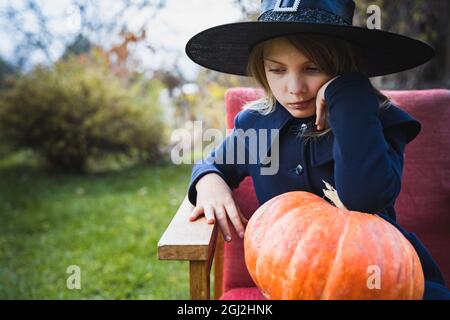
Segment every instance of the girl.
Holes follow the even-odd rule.
[[[191,215],[191,221],[204,214],[209,224],[217,221],[226,241],[231,241],[229,220],[239,236],[243,238],[246,221],[233,201],[232,191],[247,175],[252,177],[256,194],[260,204],[282,193],[297,190],[309,191],[323,197],[323,180],[334,185],[342,202],[348,209],[377,214],[396,226],[414,246],[422,263],[426,282],[424,299],[450,299],[450,292],[445,286],[440,270],[427,250],[414,234],[409,233],[396,223],[394,203],[401,190],[404,148],[420,132],[420,123],[398,107],[371,85],[368,77],[396,72],[411,68],[429,60],[434,50],[426,44],[413,39],[386,32],[351,26],[354,9],[354,1],[286,0],[262,0],[259,22],[238,23],[220,26],[202,32],[191,39],[185,51],[196,62],[211,69],[234,74],[252,76],[265,91],[264,98],[250,103],[236,116],[233,131],[219,147],[204,161],[194,165],[188,192],[189,201],[196,206]],[[250,130],[263,130],[274,132],[268,140],[267,149],[261,152],[261,138],[256,138],[258,148],[253,148]],[[408,48],[408,57],[403,55],[404,47]]]

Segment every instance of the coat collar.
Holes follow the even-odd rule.
[[[267,153],[261,161],[261,166],[269,166],[272,159],[271,151],[274,147],[274,143],[279,142],[280,137],[280,133],[289,122],[298,118],[293,117],[277,100],[276,106],[274,111],[262,117],[260,127],[268,130],[270,137],[267,141]],[[311,139],[309,143],[310,145],[310,160],[313,167],[323,164],[333,159],[332,150],[333,137],[331,132],[323,137],[315,139]],[[304,119],[305,123],[316,117],[315,115]],[[302,122],[302,119],[297,119],[301,122]],[[279,154],[279,147],[278,152]]]
[[[262,128],[266,128],[269,130],[273,130],[278,129],[281,131],[284,127],[289,121],[290,120],[294,118],[285,108],[286,107],[282,106],[277,100],[274,110],[270,113],[263,117],[262,118],[262,122],[261,126]]]

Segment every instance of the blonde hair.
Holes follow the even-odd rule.
[[[332,77],[349,72],[362,72],[363,68],[363,64],[362,59],[363,53],[361,48],[343,39],[328,37],[330,36],[315,34],[297,34],[285,36],[288,41],[310,60],[316,64],[323,72]],[[266,42],[261,42],[254,47],[250,54],[247,69],[247,73],[252,76],[257,85],[264,89],[265,96],[257,100],[248,103],[244,105],[244,109],[249,109],[258,111],[261,115],[266,115],[274,111],[276,104],[276,99],[271,91],[266,77],[263,59],[264,49]],[[318,132],[312,122],[308,127],[313,128],[310,132],[303,134],[307,138],[313,138],[325,135],[331,131],[331,128]],[[390,104],[390,100],[377,89],[373,87],[374,92],[378,98],[380,104],[380,108],[387,108]],[[326,114],[326,120],[328,120],[328,114]]]

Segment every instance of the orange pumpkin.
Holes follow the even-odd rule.
[[[251,277],[264,295],[269,299],[422,299],[424,290],[424,278],[421,263],[412,245],[394,226],[376,215],[348,210],[344,207],[337,208],[318,196],[307,192],[296,191],[283,194],[273,198],[260,207],[251,218],[246,228],[244,243],[245,261]]]

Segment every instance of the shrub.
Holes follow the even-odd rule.
[[[139,80],[134,80],[132,84],[125,84],[106,68],[98,64],[84,62],[79,58],[74,57],[57,63],[49,68],[39,66],[28,74],[9,79],[6,84],[6,88],[0,91],[0,136],[1,142],[11,146],[15,149],[30,148],[42,156],[52,167],[68,171],[83,172],[89,159],[100,159],[114,154],[123,155],[151,162],[158,161],[161,157],[161,149],[168,139],[155,92],[160,90],[158,83]]]

